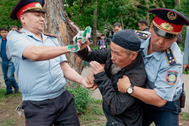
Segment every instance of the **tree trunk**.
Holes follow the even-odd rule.
[[[44,31],[45,33],[49,33],[57,36],[58,40],[59,41],[61,46],[66,45],[74,44],[73,40],[72,40],[74,36],[78,33],[79,30],[81,30],[75,23],[70,20],[66,13],[64,8],[64,4],[63,0],[46,0],[44,8],[46,12],[45,17],[45,26]],[[66,56],[69,64],[71,68],[75,69],[79,74],[81,74],[83,67],[83,61],[74,53],[67,53]]]
[[[178,6],[180,1],[181,0],[175,0],[175,6]]]
[[[121,14],[121,19],[122,29],[124,29],[123,21],[122,16]]]
[[[79,13],[82,13],[83,11],[83,6],[82,3],[83,5],[83,0],[79,0]]]
[[[97,0],[96,3],[96,7],[94,11],[93,12],[94,17],[93,20],[93,33],[92,31],[93,45],[94,47],[97,46],[97,32],[96,34],[97,30]]]

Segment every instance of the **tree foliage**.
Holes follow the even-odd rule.
[[[116,22],[120,22],[121,23],[123,21],[124,28],[127,28],[138,29],[138,20],[142,19],[142,18],[146,19],[150,22],[150,17],[148,13],[147,12],[148,9],[160,7],[166,7],[165,3],[169,4],[171,6],[170,2],[173,0],[166,0],[165,2],[162,0],[117,0],[119,1],[111,0],[98,0],[97,2],[97,6],[98,14],[96,18],[97,18],[97,29],[102,32],[105,32],[106,29],[111,30],[112,29],[112,25]],[[69,2],[65,1],[67,3],[66,10],[71,20],[77,23],[81,28],[85,28],[87,26],[92,26],[93,12],[95,8],[95,1],[97,0],[83,0],[82,3],[83,7],[83,11],[81,14],[80,7],[80,1],[82,0],[75,0],[73,4],[70,4]]]
[[[13,25],[17,25],[18,27],[20,26],[20,22],[19,21],[10,19],[9,14],[10,16],[10,13],[18,1],[19,0],[0,0],[0,29],[1,27],[5,27],[9,29],[11,29],[9,28]]]

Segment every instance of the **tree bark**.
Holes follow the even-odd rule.
[[[175,0],[175,6],[178,6],[180,1],[181,0]]]
[[[121,19],[122,29],[124,29],[123,21],[122,16],[121,14]]]
[[[46,11],[45,18],[45,26],[44,31],[45,33],[49,33],[57,36],[59,42],[61,46],[66,45],[74,44],[73,39],[72,41],[73,37],[78,33],[78,31],[82,29],[78,27],[75,23],[70,20],[65,11],[64,6],[64,1],[62,0],[46,0],[45,3],[44,10]],[[83,67],[83,61],[74,53],[68,53],[66,55],[69,65],[74,69],[80,74],[81,74]]]
[[[96,7],[94,11],[93,12],[93,17],[94,15],[93,22],[93,30],[92,34],[93,42],[93,46],[96,47],[97,45],[97,32],[96,34],[97,30],[97,0],[96,1]]]

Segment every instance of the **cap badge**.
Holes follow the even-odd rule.
[[[167,13],[167,17],[171,20],[175,20],[177,18],[177,14],[170,11],[170,12]]]
[[[173,27],[168,23],[162,23],[160,26],[164,29],[168,30],[169,31],[173,31]]]
[[[25,12],[29,10],[35,9],[39,10],[43,10],[43,9],[40,3],[36,3],[35,6],[36,7],[29,7],[26,9],[21,11]]]
[[[42,7],[40,3],[36,3],[35,6],[35,7],[43,9],[42,8]]]

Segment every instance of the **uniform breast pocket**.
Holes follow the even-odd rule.
[[[149,63],[145,65],[145,68],[147,75],[148,80],[152,82],[155,82],[157,75],[158,70],[157,67],[158,69],[157,65],[153,64],[149,64]]]

